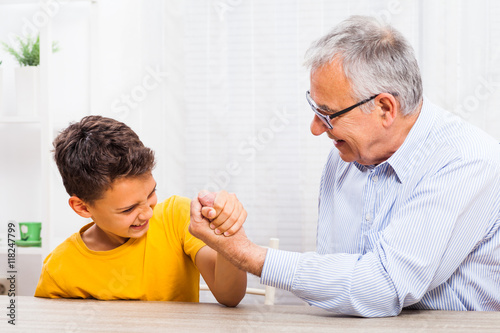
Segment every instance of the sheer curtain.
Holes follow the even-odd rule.
[[[161,159],[157,173],[168,194],[176,193],[192,197],[200,189],[224,189],[237,194],[249,213],[245,228],[249,237],[257,243],[266,244],[270,237],[279,237],[281,249],[296,251],[310,251],[315,249],[318,187],[321,171],[332,142],[323,137],[313,137],[308,130],[312,115],[303,95],[309,86],[307,71],[302,67],[303,55],[310,43],[346,17],[353,14],[373,15],[382,20],[389,21],[405,34],[414,47],[422,70],[426,96],[500,139],[499,84],[500,6],[497,2],[484,0],[473,4],[469,1],[280,1],[215,0],[209,1],[156,2],[163,13],[161,39],[151,41],[155,48],[160,41],[164,57],[160,60],[170,70],[159,109],[145,112],[143,118],[149,113],[161,119],[161,123],[142,122],[142,133],[157,133],[149,137]],[[287,293],[278,292],[278,303],[295,302]],[[158,14],[146,11],[143,4],[144,15],[143,28],[148,26],[148,16]]]
[[[161,60],[169,70],[161,103],[162,111],[155,110],[163,123],[159,127],[162,136],[151,134],[151,139],[168,168],[159,166],[159,176],[164,177],[165,191],[191,196],[204,187],[213,190],[225,189],[236,193],[250,213],[245,228],[255,242],[266,243],[269,237],[280,237],[282,249],[301,251],[314,250],[318,186],[323,163],[332,143],[323,137],[315,137],[308,131],[312,115],[303,95],[309,86],[307,71],[302,67],[303,55],[310,43],[346,17],[353,14],[371,15],[390,22],[406,35],[414,47],[422,69],[425,93],[431,100],[454,112],[500,139],[500,122],[498,85],[499,77],[500,6],[497,2],[484,0],[474,4],[469,1],[289,1],[282,0],[263,1],[224,0],[220,1],[157,2],[163,12],[162,52],[166,55]],[[143,120],[141,126],[144,133],[157,133],[149,128],[151,123]],[[148,26],[148,12],[144,11],[143,28]],[[156,46],[160,40],[150,40]],[[153,109],[143,113],[155,114]]]
[[[219,190],[224,189],[237,194],[249,213],[245,226],[248,236],[257,243],[266,244],[271,236],[280,238],[280,248],[293,251],[311,251],[315,249],[318,188],[322,167],[332,143],[325,138],[312,136],[308,130],[312,115],[303,95],[309,86],[307,71],[302,67],[303,55],[310,43],[351,14],[371,15],[390,22],[404,34],[414,46],[422,71],[426,96],[500,139],[500,101],[498,93],[500,46],[500,5],[494,1],[482,0],[473,4],[469,1],[289,1],[281,0],[265,1],[225,0],[203,1],[156,1],[140,2],[130,1],[129,6],[137,6],[140,32],[133,41],[138,44],[142,67],[137,66],[137,72],[146,75],[145,67],[159,68],[166,73],[164,82],[141,102],[138,108],[123,117],[157,153],[158,165],[155,174],[159,184],[159,193],[164,198],[172,194],[192,197],[201,189]],[[278,292],[277,301],[283,303],[297,302],[288,293]],[[256,279],[250,279],[250,285],[258,284]]]
[[[314,137],[308,130],[313,114],[305,99],[305,92],[309,87],[309,74],[302,66],[304,52],[310,44],[339,22],[352,14],[371,15],[390,22],[406,36],[414,47],[422,70],[425,94],[433,101],[483,129],[500,141],[500,2],[491,0],[466,1],[330,0],[147,0],[100,0],[97,29],[99,38],[93,61],[87,54],[88,36],[86,30],[88,3],[68,5],[61,0],[61,11],[54,17],[53,36],[61,42],[61,51],[54,56],[54,107],[56,131],[87,113],[106,115],[122,120],[138,132],[145,143],[156,151],[158,162],[155,172],[160,200],[174,194],[192,197],[203,188],[235,192],[249,213],[245,228],[249,237],[259,244],[267,244],[269,237],[279,237],[281,249],[303,252],[315,250],[318,188],[322,168],[332,143],[325,137]],[[52,164],[54,198],[51,243],[52,248],[84,224],[67,206],[67,198],[56,169]],[[16,214],[38,212],[38,206],[17,208],[14,197],[5,192],[6,215],[17,220]],[[99,76],[98,87],[89,88],[89,81],[82,75],[91,68]],[[288,293],[278,292],[277,303],[297,302]],[[30,16],[14,6],[2,17]],[[32,193],[40,190],[41,184],[33,184]],[[15,175],[11,179],[23,179],[23,175]],[[19,151],[27,150],[20,141]]]

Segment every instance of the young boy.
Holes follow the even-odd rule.
[[[99,116],[88,116],[66,128],[54,141],[54,156],[67,192],[70,196],[69,205],[79,215],[93,220],[62,243],[45,259],[35,296],[55,298],[91,298],[105,300],[124,299],[197,302],[199,298],[199,276],[200,272],[218,301],[226,306],[236,306],[244,296],[246,287],[246,273],[236,268],[188,231],[190,220],[190,199],[174,196],[157,205],[156,183],[152,175],[155,160],[153,151],[143,145],[134,131],[124,124],[115,120]],[[217,234],[231,235],[240,228],[246,216],[244,209],[235,200],[232,205],[226,205],[230,211],[214,216],[213,225]],[[221,196],[228,195],[224,191]]]

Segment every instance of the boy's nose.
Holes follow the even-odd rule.
[[[139,219],[143,221],[148,220],[153,216],[153,211],[154,205],[152,206],[146,205],[139,216]]]

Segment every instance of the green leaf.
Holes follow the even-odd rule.
[[[16,48],[2,41],[3,48],[16,59],[20,66],[38,66],[40,62],[40,38],[38,34],[36,39],[29,36],[24,38],[24,39],[18,36],[17,39],[18,44]],[[57,42],[54,42],[52,46],[52,52],[57,52],[59,49]]]

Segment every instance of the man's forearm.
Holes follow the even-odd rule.
[[[227,260],[240,269],[260,277],[263,267],[267,251],[268,250],[253,243],[242,233],[239,232],[233,236],[227,237],[214,235],[203,240],[211,247],[224,257]]]

